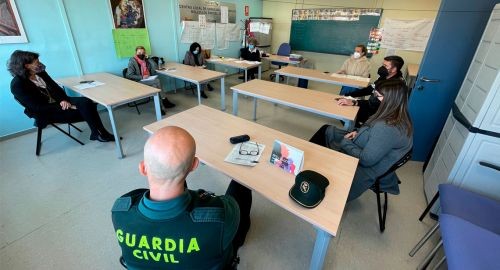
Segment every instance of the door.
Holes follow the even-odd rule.
[[[410,97],[409,108],[414,127],[414,134],[413,159],[419,161],[425,161],[431,152],[437,140],[468,69],[475,51],[495,4],[500,2],[500,0],[442,0],[428,44],[422,60],[416,82]]]

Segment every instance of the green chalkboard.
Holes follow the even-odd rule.
[[[351,55],[354,49],[357,44],[367,44],[369,38],[370,30],[374,27],[378,27],[381,16],[367,15],[360,15],[359,20],[353,21],[319,20],[292,20],[290,39],[291,50],[306,51],[345,55]]]

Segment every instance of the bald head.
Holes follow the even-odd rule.
[[[148,178],[163,182],[168,181],[177,182],[183,180],[190,170],[195,169],[195,158],[196,146],[194,138],[185,130],[179,127],[174,126],[170,126],[161,129],[154,133],[147,141],[144,148],[144,165],[147,172]]]

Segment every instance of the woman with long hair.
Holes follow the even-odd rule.
[[[204,52],[203,51],[200,44],[196,42],[195,42],[190,45],[190,46],[189,50],[185,52],[185,57],[183,61],[183,64],[202,68],[206,68],[206,62],[202,52]],[[200,92],[202,98],[208,98],[204,90],[205,89],[205,85],[202,85],[201,94]],[[208,89],[209,91],[213,91],[214,89],[208,82],[206,85]]]
[[[350,191],[348,201],[355,199],[374,184],[376,178],[385,173],[389,168],[406,154],[412,147],[413,137],[412,139],[413,130],[408,111],[408,90],[403,81],[396,80],[383,82],[373,93],[381,102],[378,109],[359,130],[348,133],[333,126],[325,125],[312,137],[310,141],[350,155],[359,159],[358,165]],[[395,172],[381,179],[381,190],[394,194],[399,194],[398,179]]]

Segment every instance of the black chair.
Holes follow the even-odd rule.
[[[29,117],[35,119],[34,124],[35,127],[37,127],[37,132],[36,151],[36,155],[39,156],[40,154],[42,142],[41,143],[42,133],[43,129],[48,125],[52,126],[81,145],[85,144],[79,140],[71,135],[71,127],[72,127],[77,130],[77,131],[82,132],[79,128],[73,125],[73,123],[66,123],[68,126],[68,130],[67,132],[62,129],[58,126],[56,124],[58,123],[45,123],[39,120],[40,118],[36,116],[37,115],[33,113],[28,111],[27,107],[22,104],[17,98],[14,99],[22,106],[26,109],[28,118]]]
[[[380,232],[384,232],[385,228],[386,216],[387,211],[388,199],[387,192],[381,190],[380,185],[380,180],[391,173],[394,172],[401,167],[411,159],[412,155],[412,148],[408,153],[407,153],[398,161],[386,172],[382,175],[376,178],[375,182],[371,189],[376,193],[377,197],[378,215]],[[384,200],[383,213],[382,211],[380,195],[383,191],[384,195]],[[399,180],[397,184],[400,184]]]
[[[144,100],[146,101],[141,101],[139,102],[135,101],[126,105],[129,107],[135,107],[137,111],[137,112],[140,116],[140,112],[138,106],[141,105],[148,103],[151,99],[152,98],[148,98]],[[125,68],[122,70],[122,74],[123,78],[127,78],[126,76],[128,69],[129,68]]]
[[[119,261],[122,266],[126,269],[128,269],[127,265],[122,256],[120,256]]]

